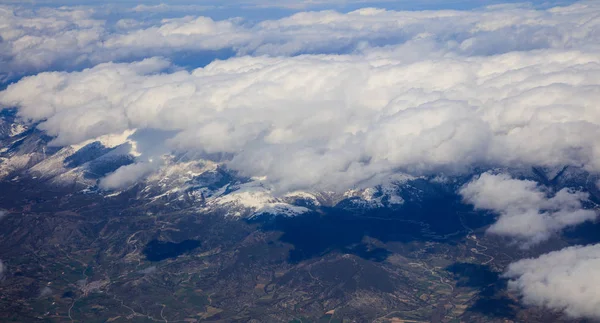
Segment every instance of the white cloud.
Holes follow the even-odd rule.
[[[214,62],[193,72],[181,71],[169,72],[169,62],[156,58],[134,63],[107,63],[79,72],[52,72],[26,78],[0,93],[0,105],[19,107],[20,116],[42,122],[39,127],[55,137],[55,144],[72,144],[110,133],[122,133],[126,130],[152,128],[177,132],[170,140],[155,142],[180,151],[196,150],[212,153],[226,152],[234,156],[228,165],[248,176],[265,176],[283,191],[307,188],[340,189],[352,187],[375,176],[402,171],[413,174],[442,171],[453,173],[464,171],[475,165],[514,166],[540,165],[547,166],[579,165],[593,172],[600,170],[600,116],[594,102],[600,102],[600,56],[579,51],[548,50],[475,57],[424,58],[415,62],[403,60],[405,49],[401,47],[385,53],[376,50],[354,55],[309,55],[294,57],[243,57]]]
[[[541,186],[534,181],[513,179],[509,175],[484,173],[462,187],[459,192],[467,203],[473,204],[476,209],[487,209],[499,214],[498,220],[488,229],[489,233],[512,237],[523,243],[522,246],[526,247],[546,240],[552,235],[564,228],[595,219],[597,215],[595,211],[584,209],[582,203],[588,199],[589,194],[565,188],[553,194],[545,187]]]
[[[520,260],[510,265],[504,275],[511,279],[508,287],[520,292],[525,303],[529,305],[543,306],[552,310],[563,311],[569,316],[578,318],[583,317],[600,319],[600,295],[596,287],[600,284],[600,245],[570,247],[543,255],[537,258]]]
[[[294,55],[304,53],[320,54],[346,52],[360,52],[366,48],[405,44],[411,48],[410,57],[421,59],[426,57],[488,55],[517,51],[540,49],[574,49],[596,51],[600,42],[600,25],[597,21],[600,5],[596,2],[582,2],[571,6],[540,10],[525,6],[497,6],[468,11],[441,10],[437,11],[396,11],[368,8],[346,13],[331,11],[303,12],[285,18],[254,23],[240,19],[214,20],[208,17],[194,16],[147,21],[134,15],[115,21],[105,19],[107,8],[100,10],[66,7],[29,9],[7,6],[0,7],[0,36],[3,40],[0,44],[0,68],[8,78],[50,69],[55,70],[79,68],[113,60],[130,60],[153,56],[170,56],[179,53],[195,53],[190,60],[220,50],[229,50],[240,55]],[[164,5],[135,7],[141,9],[169,9]]]
[[[43,8],[36,10],[22,9],[6,6],[0,6],[0,80],[51,68],[71,67],[80,65],[87,61],[87,56],[94,52],[105,31],[104,29],[105,21],[92,19],[93,9],[68,8],[58,9]]]
[[[138,182],[142,180],[146,176],[148,175],[158,168],[154,163],[138,163],[134,164],[123,166],[101,179],[99,186],[104,189],[118,189],[125,188]]]

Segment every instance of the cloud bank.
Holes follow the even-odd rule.
[[[600,118],[596,103],[600,101],[600,56],[579,51],[540,50],[491,56],[426,59],[405,62],[403,53],[412,51],[401,46],[383,55],[378,49],[359,55],[307,55],[292,57],[243,57],[214,62],[193,71],[176,70],[167,60],[157,58],[131,63],[106,63],[78,72],[51,72],[25,78],[0,93],[0,105],[18,107],[22,117],[41,123],[38,127],[55,137],[54,144],[66,146],[111,133],[122,133],[129,129],[156,129],[175,132],[175,136],[161,143],[174,151],[196,151],[231,154],[230,167],[248,176],[265,176],[281,190],[316,188],[337,190],[356,186],[375,177],[402,171],[413,174],[444,171],[458,173],[480,165],[513,167],[534,165],[551,166],[576,165],[595,172],[600,169]]]
[[[281,19],[253,22],[238,18],[216,20],[202,16],[146,20],[133,15],[116,21],[107,18],[110,14],[110,9],[93,7],[29,8],[0,5],[0,69],[5,80],[46,70],[78,69],[110,61],[130,61],[152,56],[192,55],[215,55],[215,51],[228,51],[239,56],[250,55],[288,56],[302,54],[320,54],[361,52],[366,48],[407,44],[413,48],[408,58],[419,59],[430,56],[457,55],[463,56],[486,55],[540,49],[572,49],[597,51],[600,42],[599,3],[590,1],[569,6],[540,10],[525,6],[497,6],[469,11],[397,11],[369,8],[357,10],[346,14],[333,11],[302,12]]]
[[[525,303],[529,305],[543,306],[554,310],[561,311],[572,317],[578,318],[583,317],[600,319],[600,295],[597,291],[597,287],[600,282],[600,245],[570,247],[546,254],[534,259],[526,259],[515,262],[509,266],[505,276],[510,279],[509,287],[520,292]]]
[[[521,246],[525,247],[545,241],[552,235],[567,227],[572,226],[597,218],[596,211],[583,208],[582,201],[587,201],[589,194],[565,188],[555,193],[533,181],[513,179],[509,175],[484,173],[461,188],[459,192],[467,203],[473,204],[476,209],[490,210],[500,215],[498,219],[487,231],[491,233],[511,237],[522,243]]]

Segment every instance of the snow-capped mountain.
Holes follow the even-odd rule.
[[[300,191],[277,195],[267,181],[259,178],[243,178],[228,170],[223,162],[164,154],[160,155],[154,170],[136,183],[117,189],[100,189],[100,180],[121,167],[136,163],[140,154],[136,149],[136,142],[130,138],[133,132],[110,136],[105,136],[79,144],[56,148],[51,144],[52,138],[30,125],[18,119],[13,111],[3,111],[0,121],[0,179],[16,181],[31,179],[56,186],[75,187],[80,191],[103,193],[108,198],[115,197],[125,192],[136,192],[139,198],[147,200],[149,204],[194,207],[200,210],[220,210],[229,216],[250,217],[261,214],[283,215],[291,216],[309,212],[320,206],[338,206],[350,209],[392,207],[400,205],[405,201],[400,193],[402,185],[415,178],[402,174],[390,180],[388,184],[340,192]]]
[[[218,211],[227,216],[240,217],[253,217],[262,214],[292,216],[315,211],[322,207],[335,207],[347,210],[357,210],[400,207],[407,201],[417,201],[427,194],[432,194],[433,187],[446,187],[452,191],[469,180],[471,174],[455,177],[439,175],[427,177],[416,177],[400,173],[389,178],[382,184],[369,187],[354,188],[343,192],[308,190],[278,194],[265,178],[244,178],[227,169],[225,162],[196,156],[178,155],[163,153],[153,156],[154,160],[150,163],[145,159],[148,171],[135,181],[117,188],[102,186],[102,180],[122,167],[140,163],[142,154],[138,150],[138,143],[133,137],[135,131],[129,131],[123,134],[104,136],[75,145],[56,147],[52,145],[52,139],[32,125],[18,119],[13,110],[6,110],[1,113],[0,126],[0,179],[14,181],[33,180],[55,186],[72,188],[80,192],[96,192],[108,198],[116,198],[122,194],[133,195],[146,202],[148,206],[182,208],[194,208],[200,211]],[[597,190],[595,185],[596,179],[583,170],[575,167],[562,167],[554,169],[536,168],[502,170],[496,171],[509,172],[518,177],[534,179],[544,185],[552,187],[582,187],[593,192]]]

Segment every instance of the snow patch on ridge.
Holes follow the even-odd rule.
[[[286,203],[272,195],[271,190],[267,188],[261,183],[256,181],[227,187],[226,191],[229,191],[229,193],[217,196],[207,203],[211,206],[228,208],[227,215],[234,216],[238,216],[249,215],[250,217],[262,214],[282,215],[293,216],[305,213],[311,211],[307,208],[293,205]]]
[[[114,148],[129,142],[131,149],[129,153],[130,154],[135,157],[139,157],[141,154],[136,150],[137,146],[135,141],[129,139],[130,136],[136,132],[136,129],[131,129],[119,134],[110,134],[101,136],[93,139],[87,140],[78,144],[71,145],[75,152],[88,145],[94,142],[100,142],[104,147],[109,148]]]
[[[10,130],[9,137],[14,137],[21,134],[29,129],[28,128],[25,125],[17,123],[12,123],[11,126]]]

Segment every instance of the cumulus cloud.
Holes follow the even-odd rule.
[[[597,215],[594,210],[584,209],[582,203],[588,199],[589,194],[565,188],[555,193],[533,181],[513,179],[511,175],[484,173],[461,188],[459,192],[467,203],[473,204],[476,209],[490,210],[500,215],[498,219],[488,230],[489,233],[512,237],[522,242],[525,247],[547,240],[552,235],[564,228],[595,219]]]
[[[543,165],[550,166],[577,165],[592,171],[600,171],[600,145],[596,139],[600,134],[600,116],[594,102],[600,102],[600,56],[575,50],[543,50],[490,56],[441,58],[404,61],[401,49],[395,52],[346,55],[306,55],[294,57],[242,57],[215,62],[193,71],[169,71],[170,63],[159,57],[133,63],[105,63],[80,72],[51,72],[25,78],[0,93],[0,105],[18,107],[21,117],[41,123],[38,127],[54,137],[57,145],[74,144],[110,133],[121,133],[129,129],[158,129],[177,133],[171,138],[154,144],[167,146],[172,150],[231,154],[229,166],[247,176],[265,176],[282,190],[312,188],[341,189],[358,185],[374,176],[402,171],[414,174],[443,171],[457,173],[476,165],[511,166]]]
[[[238,55],[294,55],[306,53],[319,54],[360,52],[368,48],[404,44],[410,47],[408,58],[437,57],[451,55],[472,56],[541,49],[563,49],[596,50],[600,41],[598,17],[600,6],[597,2],[582,2],[571,6],[540,10],[525,6],[498,6],[469,11],[446,10],[409,12],[367,8],[345,13],[329,11],[301,12],[285,18],[254,23],[238,18],[218,20],[202,16],[189,16],[149,22],[135,16],[115,21],[109,20],[97,10],[65,7],[57,9],[27,9],[8,6],[0,7],[0,38],[0,66],[6,79],[49,69],[56,70],[78,68],[116,60],[132,60],[152,56],[170,56],[180,53],[195,53],[196,57],[201,53],[227,50]],[[135,7],[142,10],[170,8],[161,5],[150,7]]]
[[[589,246],[575,246],[552,252],[533,259],[524,259],[511,264],[505,273],[505,277],[510,278],[509,287],[521,293],[522,299],[526,304],[546,307],[553,310],[562,311],[572,317],[578,318],[583,317],[600,319],[600,295],[597,291],[597,287],[600,282],[600,245],[591,245]]]
[[[99,186],[104,189],[118,189],[126,187],[136,183],[142,179],[153,171],[158,167],[152,163],[137,163],[135,164],[123,166],[108,175],[100,180]]]
[[[16,76],[44,70],[50,67],[56,68],[77,66],[86,61],[86,56],[93,52],[96,44],[100,41],[104,30],[104,21],[92,19],[93,9],[75,9],[71,8],[59,9],[40,8],[36,10],[24,9],[18,9],[8,6],[0,6],[0,80],[10,79]]]

